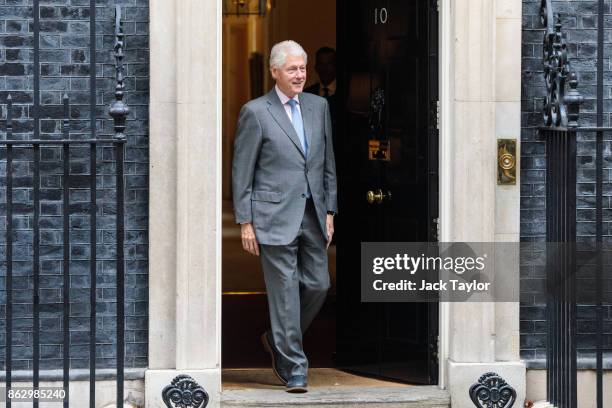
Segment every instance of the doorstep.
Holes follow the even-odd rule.
[[[223,370],[224,389],[221,395],[221,407],[289,407],[298,406],[302,408],[342,407],[347,408],[359,407],[384,408],[450,408],[450,397],[448,391],[440,389],[436,386],[419,386],[402,384],[357,376],[333,369],[311,369],[309,376],[310,384],[308,394],[290,394],[284,391],[284,387],[278,384],[270,369],[254,369],[252,370]]]

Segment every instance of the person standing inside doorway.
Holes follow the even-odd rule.
[[[337,127],[337,108],[336,77],[336,50],[330,47],[324,46],[317,50],[315,56],[315,68],[319,81],[304,89],[304,92],[315,94],[325,98],[328,102],[331,117],[332,125],[333,144],[336,164],[340,162],[338,155],[340,154],[342,147],[339,142],[340,138],[340,133]],[[340,219],[336,219],[335,222],[336,231],[332,245],[336,245],[342,232]]]
[[[306,79],[307,54],[299,44],[289,40],[273,45],[270,56],[270,72],[275,81],[275,87],[265,95],[247,103],[241,108],[235,139],[232,172],[233,197],[236,222],[240,224],[243,248],[251,254],[260,256],[266,285],[270,315],[271,330],[263,334],[261,339],[267,351],[271,354],[273,370],[288,392],[306,392],[308,364],[302,345],[302,336],[324,303],[330,284],[327,262],[327,249],[335,232],[333,218],[337,210],[336,173],[332,141],[332,126],[328,103],[325,98],[302,92]]]
[[[325,46],[318,49],[315,55],[315,69],[320,81],[304,89],[303,91],[324,97],[328,101],[332,122],[332,129],[334,137],[334,151],[338,153],[338,147],[336,143],[336,139],[338,135],[336,130],[337,110],[336,79],[336,52],[333,48]]]
[[[330,47],[321,47],[316,51],[315,58],[315,69],[320,81],[303,90],[306,92],[315,94],[325,98],[330,102],[336,94],[336,53],[334,49]]]

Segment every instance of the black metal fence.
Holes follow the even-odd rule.
[[[572,243],[576,243],[576,132],[565,130],[544,130],[547,149],[547,241],[558,244],[554,246],[549,244],[547,256],[547,278],[546,282],[547,296],[547,390],[548,400],[559,407],[575,407],[577,403],[577,365],[576,342],[575,260]]]
[[[6,204],[6,320],[5,373],[7,394],[13,383],[13,295],[15,283],[13,253],[13,245],[15,240],[14,217],[14,181],[18,179],[20,184],[32,190],[32,269],[31,273],[33,285],[32,376],[33,389],[38,389],[40,385],[40,314],[41,216],[41,180],[49,170],[41,164],[41,157],[51,152],[61,159],[62,240],[62,332],[63,386],[66,393],[63,406],[69,408],[70,370],[70,346],[71,274],[70,270],[71,250],[70,236],[71,232],[70,215],[76,213],[89,215],[89,263],[90,267],[89,338],[89,407],[95,407],[96,377],[96,333],[97,229],[98,199],[97,192],[99,179],[97,170],[101,163],[100,156],[111,156],[115,163],[114,182],[116,201],[116,302],[117,350],[116,355],[117,387],[116,406],[123,406],[124,394],[125,325],[124,316],[124,158],[126,116],[130,112],[123,100],[124,93],[123,34],[120,7],[116,7],[115,32],[115,42],[116,78],[115,99],[108,113],[113,117],[115,134],[99,138],[96,132],[96,0],[90,0],[90,62],[89,79],[90,129],[86,137],[72,137],[69,96],[65,94],[63,100],[62,138],[42,140],[40,134],[40,13],[39,0],[33,0],[33,103],[31,110],[34,124],[32,133],[26,138],[13,138],[13,102],[10,95],[6,101],[6,137],[0,141],[0,156],[5,156]],[[88,189],[89,203],[71,204],[71,188]],[[26,177],[16,172],[16,162],[25,158],[32,166],[32,177]],[[88,163],[72,168],[71,153],[77,150],[87,153]],[[33,399],[33,406],[38,408],[39,400]],[[11,407],[11,400],[7,398],[6,407]]]
[[[604,54],[604,0],[598,0],[598,27],[596,127],[578,126],[579,108],[583,100],[577,90],[578,80],[571,68],[566,42],[558,15],[554,16],[551,0],[542,0],[541,12],[542,22],[545,28],[543,64],[547,90],[543,108],[544,125],[539,132],[546,142],[547,172],[547,241],[549,245],[546,288],[547,300],[547,400],[558,408],[576,408],[578,404],[577,383],[578,364],[581,360],[584,367],[594,368],[596,373],[596,395],[581,395],[581,399],[595,398],[597,408],[603,408],[603,358],[605,348],[610,339],[604,328],[604,314],[606,302],[606,263],[610,263],[607,225],[604,221],[604,211],[612,209],[609,200],[603,201],[609,178],[604,162],[605,142],[609,145],[612,128],[603,126]],[[588,339],[578,336],[577,324],[581,323],[580,310],[595,310],[589,321]],[[594,143],[594,154],[590,155],[586,153]],[[577,197],[583,204],[577,206]]]
[[[548,246],[547,269],[547,399],[558,408],[578,407],[577,382],[578,368],[595,369],[597,407],[603,407],[603,385],[604,357],[610,350],[612,338],[609,329],[605,329],[609,306],[611,305],[612,249],[608,227],[610,214],[604,218],[604,213],[612,211],[612,207],[606,192],[610,189],[609,169],[604,162],[604,152],[612,146],[612,127],[577,127],[564,129],[541,129],[542,136],[546,138],[547,152],[547,236]],[[588,152],[592,145],[596,146],[594,154]]]

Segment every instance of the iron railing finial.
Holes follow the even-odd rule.
[[[125,86],[124,82],[125,78],[125,71],[123,63],[124,53],[123,54],[124,42],[124,38],[123,23],[121,17],[121,8],[117,4],[115,11],[115,37],[114,54],[116,62],[116,75],[115,100],[111,105],[109,113],[114,122],[115,139],[125,139],[125,133],[127,116],[130,112],[129,108],[123,100]]]
[[[568,56],[566,39],[562,29],[562,24],[560,16],[553,13],[551,0],[542,0],[540,13],[541,23],[546,27],[543,44],[543,69],[547,90],[542,109],[544,126],[549,127],[578,127],[579,109],[583,99],[577,89],[578,81],[577,74],[572,70]],[[566,82],[570,82],[571,89],[566,95]]]
[[[578,84],[578,80],[577,75],[575,71],[571,71],[569,75],[569,81],[570,89],[565,96],[564,101],[567,105],[568,127],[574,128],[578,127],[578,123],[580,108],[581,103],[583,102],[584,98],[577,89]]]

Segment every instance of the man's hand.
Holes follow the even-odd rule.
[[[327,244],[327,249],[332,242],[332,238],[334,233],[334,224],[333,219],[334,219],[333,215],[329,214],[327,214],[326,220],[327,238],[328,236]]]
[[[259,256],[259,249],[254,229],[251,223],[245,223],[241,225],[241,237],[242,241],[243,249],[250,253],[254,255]]]

